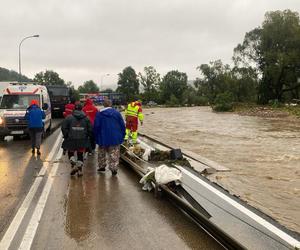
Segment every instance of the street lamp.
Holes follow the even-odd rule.
[[[31,35],[33,36],[29,36],[22,39],[19,45],[19,82],[21,79],[21,46],[23,42],[27,39],[32,38],[37,38],[40,36],[38,35]]]
[[[109,76],[111,74],[107,73],[105,74],[104,74],[101,76],[100,89],[101,92],[101,88],[103,87],[103,80],[105,76]]]

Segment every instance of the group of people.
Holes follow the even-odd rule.
[[[107,166],[108,166],[112,173],[112,175],[116,175],[118,170],[120,150],[120,146],[123,142],[125,134],[125,123],[120,113],[116,110],[112,108],[112,102],[108,99],[104,100],[104,108],[98,111],[90,99],[87,99],[84,107],[79,103],[74,103],[74,109],[71,114],[66,114],[66,118],[63,122],[61,127],[64,139],[62,146],[64,150],[68,151],[68,155],[70,160],[72,170],[71,171],[71,175],[79,174],[77,176],[82,176],[82,171],[85,152],[90,152],[95,149],[95,144],[98,144],[98,171],[105,171]],[[65,109],[67,112],[69,107],[71,109],[69,104]],[[76,151],[77,158],[74,156]]]
[[[117,174],[120,154],[120,145],[131,137],[133,143],[137,143],[137,136],[138,122],[143,123],[144,116],[143,115],[140,101],[136,101],[129,103],[125,111],[126,127],[120,112],[113,108],[111,100],[105,99],[103,104],[104,108],[98,110],[94,105],[91,99],[87,99],[84,106],[74,100],[65,106],[65,110],[63,114],[65,118],[62,124],[61,129],[64,139],[62,145],[64,152],[68,154],[71,166],[71,176],[77,175],[82,176],[83,172],[84,158],[85,152],[91,154],[95,149],[98,144],[98,166],[97,171],[104,172],[108,166],[113,176]],[[40,150],[41,140],[43,129],[43,124],[42,120],[46,117],[44,111],[40,109],[37,101],[33,99],[26,113],[26,118],[28,122],[32,146],[32,154],[36,149],[39,156],[41,154]]]
[[[90,99],[87,99],[83,109],[80,103],[73,103],[66,105],[65,110],[65,115],[66,117],[62,125],[62,132],[64,137],[64,141],[62,145],[63,149],[67,151],[71,165],[71,175],[75,175],[77,172],[78,176],[82,176],[82,171],[84,159],[84,154],[86,151],[90,152],[95,149],[96,143],[98,146],[98,172],[104,172],[108,166],[113,176],[117,174],[120,155],[120,146],[124,140],[128,140],[131,135],[133,144],[137,142],[138,119],[142,124],[144,117],[142,113],[141,103],[137,101],[129,103],[125,111],[126,127],[120,112],[113,108],[111,100],[105,99],[103,104],[104,108],[98,110]],[[77,160],[75,160],[75,151],[77,155]]]

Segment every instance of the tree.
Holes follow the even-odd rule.
[[[119,76],[117,92],[123,93],[125,95],[126,101],[131,101],[137,98],[137,97],[139,93],[139,81],[136,73],[134,69],[130,66],[128,66],[120,73],[118,74]]]
[[[85,83],[81,86],[79,86],[78,91],[81,93],[92,93],[99,92],[99,89],[95,82],[92,80],[91,80],[84,82]]]
[[[62,79],[60,77],[58,73],[53,71],[54,70],[45,70],[47,71],[43,72],[42,71],[36,74],[34,78],[34,81],[40,83],[38,84],[47,85],[61,85],[61,86],[65,85],[65,81]]]
[[[208,98],[210,104],[214,104],[217,96],[226,93],[230,93],[234,101],[239,102],[250,101],[254,101],[256,97],[257,89],[257,76],[256,71],[249,67],[240,67],[236,66],[232,68],[226,64],[224,65],[221,60],[210,62],[210,64],[203,64],[196,68],[201,72],[202,78],[198,78],[195,82],[195,86],[197,87],[199,95]]]
[[[284,101],[284,97],[287,92],[292,93],[292,96],[299,96],[300,86],[297,80],[300,76],[300,21],[298,13],[287,10],[281,11],[267,12],[262,26],[246,33],[243,43],[238,45],[234,50],[235,54],[234,58],[236,63],[242,63],[245,65],[255,65],[261,80],[258,87],[258,101],[263,104],[269,103],[269,100],[276,99],[280,101]]]
[[[209,64],[202,64],[196,68],[201,72],[202,78],[196,79],[195,84],[198,90],[199,95],[207,97],[210,103],[212,104],[218,94],[223,93],[231,88],[232,80],[231,70],[229,65],[224,65],[221,60],[211,61]]]
[[[162,101],[165,102],[170,101],[172,95],[172,101],[177,100],[179,104],[183,103],[183,94],[184,92],[187,88],[187,74],[183,72],[179,72],[178,70],[174,70],[169,72],[164,76],[160,85],[161,97]]]
[[[189,85],[185,91],[184,90],[183,97],[183,104],[190,106],[194,105],[197,106],[201,106],[208,105],[208,98],[204,96],[199,95],[197,91],[194,87],[190,86]]]
[[[113,93],[114,92],[111,88],[107,88],[103,90],[100,92],[107,93]]]
[[[69,90],[70,98],[75,100],[78,101],[80,100],[79,90],[78,92],[77,88],[76,90],[72,82],[70,81],[69,80],[66,84],[67,87],[69,87]]]
[[[257,99],[258,82],[259,82],[257,71],[251,67],[236,67],[235,65],[231,71],[232,75],[232,79],[231,90],[230,88],[233,97],[235,101],[240,102],[255,102]]]
[[[152,101],[158,101],[158,89],[161,81],[160,76],[160,75],[153,66],[147,66],[149,67],[144,67],[144,74],[140,73],[139,74],[140,83],[142,84],[143,88],[143,100],[147,102]]]
[[[22,74],[20,78],[20,76],[16,71],[5,69],[7,68],[1,68],[0,66],[0,81],[15,81],[28,82],[32,80]]]

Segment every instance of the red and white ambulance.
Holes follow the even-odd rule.
[[[25,118],[26,111],[30,104],[33,99],[37,100],[39,102],[39,106],[45,111],[46,117],[43,121],[44,123],[44,132],[49,131],[51,127],[51,107],[50,98],[46,87],[41,85],[37,85],[32,83],[11,83],[3,90],[3,94],[2,99],[0,105],[0,140],[4,140],[4,137],[10,135],[15,136],[19,136],[28,134],[27,122]]]

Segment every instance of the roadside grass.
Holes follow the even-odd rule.
[[[272,114],[271,116],[273,117],[286,115],[287,116],[291,116],[295,117],[300,118],[300,105],[296,105],[294,106],[285,104],[267,105],[259,105],[255,103],[235,103],[233,107],[233,111],[237,113],[248,115],[269,116]]]

